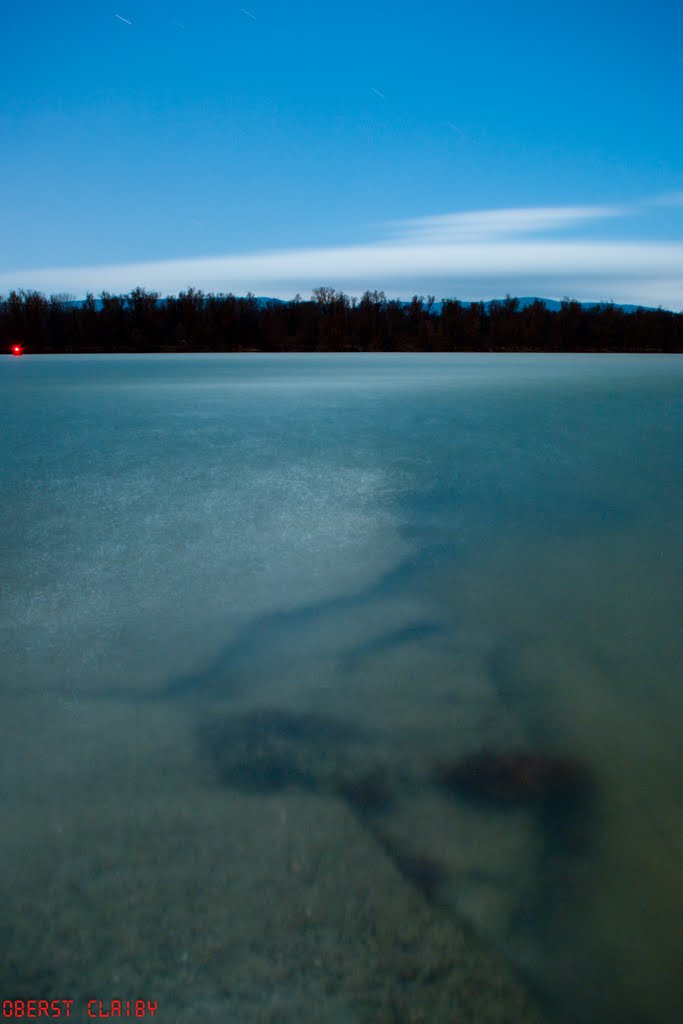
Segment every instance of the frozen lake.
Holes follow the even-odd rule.
[[[1,654],[3,916],[0,985],[4,998],[158,998],[160,1021],[451,1021],[531,1019],[515,976],[551,1021],[667,1024],[679,1019],[678,952],[683,946],[681,883],[680,632],[682,359],[657,355],[208,355],[50,356],[0,359],[0,465],[3,508]],[[525,778],[467,785],[473,754],[519,774],[520,757],[573,766],[586,785],[565,801],[561,787]],[[475,967],[467,961],[462,935],[478,948]]]

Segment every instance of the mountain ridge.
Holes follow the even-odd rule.
[[[432,311],[440,313],[445,301],[459,301],[463,307],[470,307],[482,301],[486,310],[511,298],[517,302],[517,309],[522,310],[537,302],[542,303],[549,311],[556,312],[562,308],[562,301],[535,296],[505,296],[507,297],[487,300],[459,300],[454,297],[434,302],[431,307]],[[663,308],[634,304],[616,303],[609,301],[582,301],[571,299],[567,301],[576,302],[583,310],[609,306],[630,314],[640,310],[651,312]],[[291,299],[283,299],[266,296],[254,296],[258,307],[262,308],[271,303],[285,305],[295,301]],[[85,304],[86,299],[69,299],[62,302],[66,307],[79,308]],[[102,300],[95,297],[95,306],[98,311],[102,308]],[[163,303],[178,296],[165,296],[157,301]],[[410,300],[399,300],[402,306],[407,307],[411,305]],[[251,296],[247,295],[239,296],[235,295],[234,299],[245,300]],[[128,292],[114,297],[125,298]],[[426,301],[424,296],[419,296],[424,305]],[[311,302],[315,299],[304,299],[303,302]],[[226,297],[222,292],[219,297]]]

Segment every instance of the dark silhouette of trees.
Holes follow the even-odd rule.
[[[0,300],[0,348],[7,352],[14,343],[22,344],[26,352],[45,353],[95,352],[290,351],[420,351],[657,352],[680,353],[683,349],[683,313],[641,309],[628,312],[610,302],[588,307],[566,298],[555,312],[538,299],[524,307],[511,295],[500,301],[467,303],[449,297],[436,304],[434,296],[415,296],[407,303],[388,299],[383,291],[366,291],[359,300],[326,285],[315,289],[309,301],[298,295],[293,301],[259,300],[253,295],[207,294],[191,288],[167,299],[140,287],[121,297],[104,292],[97,298],[91,293],[80,303],[61,295],[46,297],[35,291],[17,291]]]

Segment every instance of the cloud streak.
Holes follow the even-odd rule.
[[[559,228],[566,228],[597,219],[622,216],[628,212],[627,208],[619,206],[569,206],[565,207],[537,207],[488,210],[432,216],[397,222],[398,237],[408,241],[420,241],[440,243],[474,242],[528,235]]]
[[[595,221],[625,216],[638,208],[615,206],[559,206],[477,211],[419,218],[389,225],[390,239],[361,245],[277,250],[203,258],[7,272],[0,274],[0,294],[19,288],[83,295],[88,291],[128,292],[139,285],[169,295],[193,286],[208,291],[263,294],[286,299],[327,284],[356,295],[367,289],[382,289],[391,297],[406,298],[415,293],[473,299],[499,297],[507,293],[561,298],[567,295],[586,301],[609,300],[678,309],[683,308],[683,243],[655,241],[605,241],[576,237],[559,238],[556,233]],[[673,206],[679,200],[676,193],[661,200]]]

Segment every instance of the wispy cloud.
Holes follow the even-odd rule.
[[[560,298],[567,295],[583,300],[627,302],[677,309],[683,308],[683,245],[678,242],[602,240],[576,236],[579,226],[637,212],[640,204],[625,206],[557,206],[475,211],[420,218],[387,225],[389,239],[361,245],[275,250],[198,259],[182,259],[101,266],[25,270],[0,274],[0,293],[16,288],[33,288],[46,292],[126,292],[139,285],[168,295],[192,286],[209,291],[264,294],[287,299],[325,283],[354,294],[377,288],[394,297],[410,297],[413,293],[474,299],[498,297],[506,293]],[[561,237],[565,229],[573,229],[569,237]]]
[[[534,207],[487,210],[431,216],[396,222],[398,237],[408,241],[419,241],[441,243],[455,242],[459,243],[484,241],[533,234],[559,228],[569,227],[597,219],[622,216],[629,211],[623,206],[561,206],[557,207]]]

